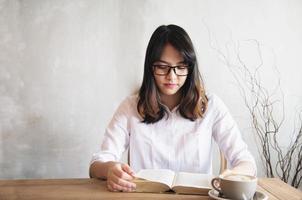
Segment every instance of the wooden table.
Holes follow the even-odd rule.
[[[150,199],[154,200],[169,199],[192,199],[207,200],[211,199],[207,196],[189,195],[167,194],[136,193],[109,192],[106,187],[106,182],[98,179],[40,179],[34,180],[28,179],[30,180],[0,180],[0,200],[23,199],[33,200],[34,199],[96,199],[100,200],[109,199],[121,199],[125,200],[129,199],[146,200]],[[302,200],[302,192],[284,183],[278,179],[261,178],[258,183],[258,190],[264,192],[268,195],[270,200],[278,200],[282,199],[291,200]]]

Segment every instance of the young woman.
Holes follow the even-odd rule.
[[[225,105],[216,95],[206,94],[199,71],[196,56],[192,42],[185,30],[175,25],[164,25],[157,28],[151,37],[146,52],[143,82],[137,95],[130,96],[123,101],[115,113],[106,130],[101,147],[101,150],[94,154],[90,166],[90,176],[107,179],[108,190],[114,191],[118,190],[129,191],[135,189],[135,184],[131,182],[134,172],[147,168],[163,168],[178,171],[205,173],[212,173],[212,139],[217,142],[220,149],[226,157],[231,169],[223,173],[236,173],[256,175],[256,168],[254,159],[248,150],[234,121]],[[128,164],[119,162],[122,154],[127,148],[129,152]]]

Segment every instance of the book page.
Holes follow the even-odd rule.
[[[175,174],[173,171],[166,169],[144,169],[142,170],[141,170],[137,173],[134,176],[138,178],[144,179],[149,181],[158,182],[165,184],[171,188],[171,186],[172,186]]]
[[[172,187],[177,186],[181,186],[199,188],[204,188],[211,189],[211,181],[214,176],[212,175],[206,174],[192,173],[184,172],[180,172],[175,175],[176,176],[172,185]]]

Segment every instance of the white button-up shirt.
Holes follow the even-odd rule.
[[[213,139],[218,145],[220,149],[224,154],[228,162],[232,167],[243,161],[249,161],[255,164],[254,158],[248,150],[247,146],[243,140],[236,124],[223,102],[215,95],[207,95],[208,99],[208,107],[203,117],[195,121],[191,121],[182,117],[178,112],[177,107],[170,111],[168,116],[155,123],[151,124],[141,123],[142,119],[137,111],[137,94],[126,98],[120,105],[107,128],[99,151],[94,154],[90,164],[96,161],[100,161],[104,162],[111,161],[119,161],[124,151],[129,147],[129,163],[132,169],[136,172],[141,169],[152,168],[154,169],[159,168],[170,169],[176,171],[180,171],[212,174],[212,155]]]

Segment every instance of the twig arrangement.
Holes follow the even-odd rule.
[[[212,48],[218,53],[222,61],[228,68],[235,79],[242,97],[251,117],[253,130],[259,143],[258,148],[259,153],[264,165],[265,171],[267,177],[275,177],[276,175],[285,182],[288,183],[297,188],[302,185],[302,110],[298,115],[298,126],[295,125],[291,142],[287,148],[282,147],[278,138],[281,134],[280,128],[285,120],[284,105],[284,95],[280,86],[280,75],[275,65],[277,83],[274,89],[270,92],[261,81],[261,74],[260,69],[264,67],[261,48],[261,46],[257,40],[248,40],[248,42],[256,46],[257,57],[259,61],[257,65],[255,66],[248,65],[242,57],[240,53],[240,42],[236,45],[234,43],[224,46],[228,53],[223,53],[220,48],[215,47],[211,44]],[[234,60],[230,60],[230,47],[232,47],[233,54],[235,58]]]

